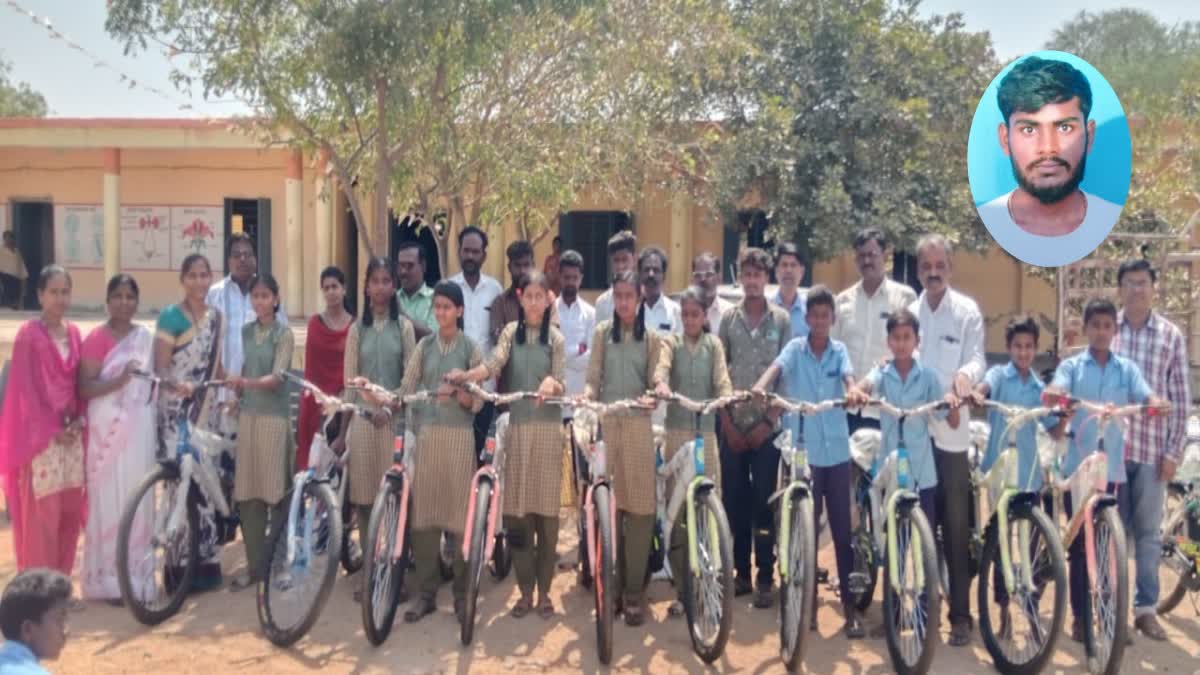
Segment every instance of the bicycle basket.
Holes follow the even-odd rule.
[[[854,432],[850,439],[850,450],[852,459],[864,472],[871,474],[877,461],[881,440],[881,430],[865,428]]]
[[[1188,443],[1185,448],[1182,461],[1176,473],[1176,480],[1185,484],[1190,484],[1200,486],[1200,439],[1193,439],[1189,437]]]

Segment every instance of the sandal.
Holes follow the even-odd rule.
[[[519,619],[524,618],[532,609],[532,601],[526,596],[522,596],[513,606],[510,611],[510,615],[514,618]]]
[[[553,602],[548,597],[543,598],[539,606],[539,615],[544,620],[548,620],[554,616],[555,610]]]
[[[409,608],[404,614],[404,619],[406,623],[416,623],[426,616],[436,611],[436,605],[434,600],[431,596],[422,595],[412,603]]]
[[[624,619],[626,626],[633,627],[641,626],[645,620],[643,609],[640,605],[632,602],[626,602],[624,609]]]
[[[230,584],[230,591],[236,593],[256,585],[258,581],[247,575],[236,577]]]
[[[668,608],[668,616],[675,618],[682,617],[685,613],[685,608],[683,604],[680,600],[673,600]]]

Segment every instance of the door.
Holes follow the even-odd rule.
[[[271,200],[267,198],[251,199],[225,198],[224,234],[227,242],[232,234],[232,227],[234,216],[242,216],[242,231],[255,242],[258,273],[272,274],[271,253]],[[226,247],[224,269],[229,271],[228,247]]]
[[[562,239],[562,251],[573,250],[579,253],[584,261],[582,290],[603,290],[608,288],[610,284],[607,244],[610,237],[621,230],[633,230],[633,224],[629,214],[617,211],[572,211],[562,215],[559,220],[560,226],[559,235]]]
[[[31,201],[29,202],[13,202],[12,221],[18,249],[25,263],[29,278],[24,285],[21,303],[21,309],[37,310],[41,308],[37,300],[36,281],[43,267],[53,262],[53,205],[49,202]]]

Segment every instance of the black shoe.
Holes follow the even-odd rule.
[[[948,643],[952,646],[964,646],[969,645],[971,633],[971,627],[969,623],[965,622],[960,622],[952,626]]]
[[[820,584],[824,584],[828,583],[829,575],[829,569],[818,566],[816,569],[815,577],[816,583]]]
[[[735,592],[735,597],[745,596],[753,592],[754,590],[753,584],[745,578],[740,576],[735,578],[734,588]]]
[[[764,609],[768,609],[774,606],[775,598],[775,594],[772,583],[768,582],[758,585],[755,591],[755,595],[753,603],[755,608]]]
[[[852,607],[847,607],[847,618],[843,629],[847,638],[853,640],[861,639],[865,637],[866,633],[865,629],[856,609]]]

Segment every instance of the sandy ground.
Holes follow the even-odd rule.
[[[126,610],[94,602],[71,616],[71,637],[61,658],[48,665],[54,673],[299,673],[306,672],[341,673],[594,672],[602,669],[596,659],[590,595],[577,587],[574,573],[559,572],[552,589],[561,614],[546,622],[533,614],[516,621],[506,611],[517,595],[512,577],[498,584],[486,578],[481,596],[481,619],[474,644],[467,650],[458,643],[458,627],[449,606],[450,588],[442,587],[440,612],[415,625],[397,624],[388,641],[376,649],[364,639],[359,608],[350,595],[356,579],[340,576],[324,612],[308,636],[290,649],[277,649],[259,635],[253,590],[235,594],[222,590],[191,598],[176,617],[153,629],[138,624]],[[704,665],[692,652],[684,620],[667,618],[666,610],[672,591],[665,581],[652,585],[652,618],[640,629],[616,625],[613,672],[690,673],[704,671]],[[849,642],[838,633],[843,623],[831,590],[820,589],[819,635],[807,648],[806,663],[809,673],[879,673],[891,671],[884,639]],[[1187,599],[1164,623],[1171,639],[1163,645],[1139,637],[1125,656],[1122,672],[1200,673],[1200,623],[1194,606]],[[712,667],[715,672],[783,673],[778,657],[777,612],[751,608],[748,598],[736,598],[734,631],[723,658]],[[995,672],[978,635],[966,649],[939,645],[932,672],[958,674]],[[1082,672],[1082,648],[1063,636],[1050,672]],[[7,581],[14,573],[10,529],[0,528],[0,580]],[[226,548],[225,572],[237,572],[242,565],[242,547],[238,544]],[[564,527],[559,553],[574,558],[574,526]],[[881,621],[877,601],[867,613],[868,626]],[[831,551],[826,546],[819,560],[832,569]]]

